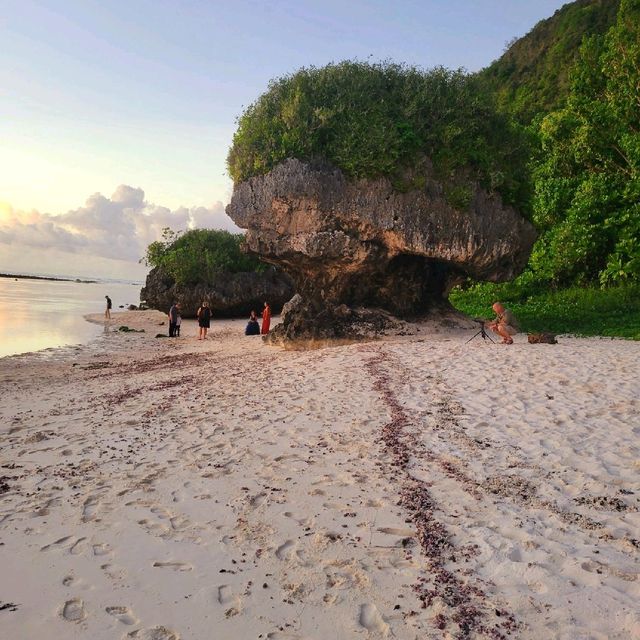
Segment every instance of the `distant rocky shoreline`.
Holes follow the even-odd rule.
[[[49,276],[39,276],[16,274],[12,274],[0,273],[0,278],[26,279],[33,280],[57,281],[70,282],[82,283],[89,284],[97,283],[97,280],[85,280],[77,278],[76,279],[68,278],[64,278]]]

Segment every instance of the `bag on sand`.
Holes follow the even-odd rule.
[[[555,335],[550,333],[534,333],[528,334],[528,342],[531,344],[557,344],[557,340]]]

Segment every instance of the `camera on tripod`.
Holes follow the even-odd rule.
[[[475,337],[481,336],[484,341],[488,340],[494,344],[494,340],[487,333],[485,327],[488,321],[483,319],[475,318],[472,320],[480,326],[479,330],[468,340],[467,339],[467,343],[471,342]]]

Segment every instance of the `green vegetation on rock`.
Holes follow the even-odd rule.
[[[286,158],[327,161],[353,179],[387,176],[399,190],[418,186],[406,177],[420,173],[414,170],[428,157],[441,180],[450,187],[457,204],[464,201],[460,196],[471,180],[479,180],[488,190],[500,192],[505,202],[525,208],[528,194],[526,164],[529,152],[527,140],[521,128],[496,111],[492,99],[479,80],[462,72],[438,68],[425,72],[414,67],[386,62],[374,64],[355,61],[347,61],[318,68],[307,68],[271,82],[266,92],[241,115],[228,158],[229,172],[236,183],[267,172]]]
[[[216,274],[223,272],[232,273],[262,270],[262,265],[255,256],[250,256],[242,252],[241,247],[244,236],[221,230],[203,229],[194,229],[181,234],[165,227],[162,241],[153,242],[148,246],[144,260],[148,266],[160,268],[179,285],[210,284],[214,279]]]

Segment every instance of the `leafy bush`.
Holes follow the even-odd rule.
[[[526,166],[528,141],[520,127],[495,111],[492,100],[477,79],[461,72],[438,68],[425,72],[414,67],[386,62],[374,64],[354,61],[346,61],[321,68],[310,67],[271,82],[266,92],[241,115],[228,157],[228,170],[236,183],[267,172],[283,160],[293,157],[303,160],[323,159],[338,167],[351,179],[388,176],[399,190],[413,185],[404,183],[407,171],[429,157],[442,181],[456,185],[478,179],[489,190],[498,191],[506,202],[523,207],[528,198]],[[465,203],[464,190],[453,191],[457,203]]]
[[[545,286],[533,284],[521,276],[516,282],[498,285],[490,284],[478,284],[466,289],[457,288],[450,294],[450,300],[455,307],[472,316],[487,318],[495,317],[490,305],[499,300],[514,313],[524,331],[532,332],[545,331],[586,335],[596,335],[631,338],[640,341],[640,285],[626,285],[609,288],[585,287],[574,286],[554,291]]]
[[[622,0],[617,22],[603,37],[595,36],[586,40],[580,50],[578,62],[571,74],[571,88],[565,108],[546,116],[541,122],[539,130],[542,154],[535,171],[534,221],[542,232],[530,261],[531,269],[539,278],[559,284],[600,281],[604,285],[640,280],[640,102],[637,95],[640,82],[640,0]]]
[[[162,241],[153,242],[148,246],[144,260],[146,266],[159,267],[177,283],[186,285],[199,284],[210,284],[217,274],[223,272],[234,273],[260,270],[263,265],[254,257],[241,252],[241,246],[244,238],[243,234],[234,234],[220,230],[196,229],[181,233],[164,228]]]

